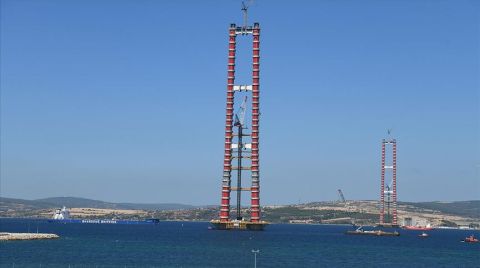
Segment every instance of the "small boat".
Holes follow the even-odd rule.
[[[467,237],[463,240],[461,240],[461,242],[474,243],[475,243],[479,242],[479,238],[478,240],[475,236],[474,238],[474,235],[469,235],[471,236]]]
[[[419,234],[418,237],[424,238],[429,237],[429,234],[428,234],[424,232],[421,233],[423,234]]]

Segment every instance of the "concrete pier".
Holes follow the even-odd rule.
[[[4,241],[23,240],[28,240],[49,239],[55,239],[59,238],[59,236],[55,234],[43,233],[14,233],[0,232],[0,241]]]

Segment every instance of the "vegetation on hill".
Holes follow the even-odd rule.
[[[404,204],[410,205],[422,209],[428,209],[437,211],[448,214],[474,218],[480,218],[480,200],[476,200],[472,201],[466,201],[444,202],[437,201],[433,202],[420,202],[416,203],[410,202],[401,202]]]
[[[336,218],[335,223],[348,224],[366,222],[374,222],[378,216],[374,214],[342,211],[332,209],[330,210],[323,210],[304,208],[296,206],[284,206],[286,207],[272,208],[264,208],[263,217],[266,221],[287,223],[293,220],[309,220],[313,223],[329,223]]]

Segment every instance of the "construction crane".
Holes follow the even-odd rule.
[[[247,98],[249,97],[245,96],[239,108],[239,109],[235,115],[235,116],[234,126],[241,127],[239,126],[243,127],[244,125],[245,115]]]
[[[238,129],[237,133],[238,137],[237,156],[238,169],[237,170],[237,220],[242,220],[241,211],[241,191],[242,187],[241,186],[242,164],[242,152],[244,148],[244,145],[242,141],[243,133],[243,129],[246,128],[245,123],[245,115],[247,100],[248,96],[245,96],[236,114],[235,113],[234,126]]]
[[[393,192],[392,187],[393,179],[389,184],[385,186],[386,188],[387,189],[383,192],[387,195],[387,203],[386,201],[387,207],[387,215],[386,222],[389,222],[391,217],[390,214],[391,194],[392,196]]]
[[[245,1],[242,1],[242,9],[241,9],[243,13],[244,24],[243,28],[246,29],[247,27],[248,14],[248,10],[249,6],[253,3],[253,0],[249,0],[251,1],[248,1],[248,3],[245,3]]]
[[[345,198],[341,189],[336,190],[338,191],[339,199],[342,203],[346,203],[346,202]]]
[[[345,205],[346,211],[345,209],[346,216],[350,218],[350,223],[354,226],[356,226],[355,221],[353,217],[352,212],[351,213],[349,208],[348,208],[346,200],[343,193],[341,189],[336,190],[338,191],[339,201]]]

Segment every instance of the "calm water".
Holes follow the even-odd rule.
[[[343,233],[350,227],[342,226],[298,225],[270,225],[265,232],[233,231],[220,231],[208,230],[208,223],[171,222],[162,222],[156,226],[73,224],[58,224],[35,220],[0,219],[0,231],[23,232],[49,232],[59,234],[62,239],[37,241],[13,241],[0,243],[0,267],[69,267],[147,267],[254,267],[254,257],[250,250],[258,248],[257,267],[377,267],[385,266],[394,267],[480,267],[480,244],[471,244],[458,242],[471,233],[480,236],[479,231],[443,230],[430,231],[431,236],[425,239],[417,238],[419,232],[401,230],[401,237],[348,236]]]

